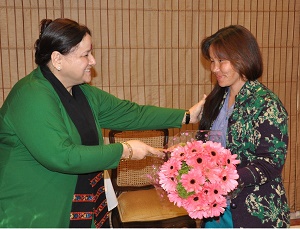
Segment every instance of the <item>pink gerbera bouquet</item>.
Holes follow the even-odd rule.
[[[180,144],[172,149],[170,157],[160,168],[158,172],[159,182],[162,189],[165,190],[170,201],[175,203],[178,207],[182,207],[186,209],[190,217],[195,219],[199,219],[218,216],[225,211],[227,205],[226,196],[237,187],[238,183],[237,181],[238,177],[236,166],[240,161],[236,159],[237,155],[232,155],[230,151],[222,147],[220,143],[209,141],[205,142],[199,141],[192,141],[184,144]]]

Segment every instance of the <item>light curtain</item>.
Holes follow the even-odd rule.
[[[34,59],[34,43],[39,34],[39,22],[44,18],[68,17],[86,25],[92,30],[93,42],[93,53],[97,61],[93,74],[92,84],[123,99],[128,99],[143,104],[148,104],[160,106],[187,109],[211,91],[214,80],[210,73],[208,63],[201,58],[199,44],[204,37],[212,34],[222,27],[232,24],[240,24],[250,29],[257,39],[262,51],[264,63],[264,73],[261,81],[278,95],[289,112],[289,130],[290,136],[288,157],[283,173],[284,183],[288,194],[289,202],[292,211],[300,210],[300,149],[298,144],[300,127],[298,106],[300,85],[299,76],[299,24],[300,0],[140,0],[0,0],[0,16],[1,20],[0,41],[0,107],[14,84],[35,68]],[[181,129],[196,129],[198,125],[187,125]],[[172,134],[177,133],[180,129],[171,129]]]

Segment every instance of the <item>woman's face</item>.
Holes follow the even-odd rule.
[[[84,83],[89,83],[91,80],[91,69],[96,63],[95,59],[92,54],[92,41],[91,37],[88,33],[82,40],[71,52],[66,55],[61,55],[61,69],[58,73],[57,77],[67,89],[67,90],[71,90],[72,86]]]
[[[245,81],[233,67],[230,61],[225,59],[219,59],[214,53],[214,51],[212,47],[209,48],[209,52],[211,63],[211,69],[212,73],[216,76],[217,81],[220,87],[228,87],[235,88],[239,90],[243,85]]]

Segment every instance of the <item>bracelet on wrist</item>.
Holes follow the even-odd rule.
[[[123,145],[124,143],[127,147],[129,151],[129,155],[128,158],[123,158],[126,160],[131,160],[133,155],[133,150],[131,146],[128,142],[122,142]]]

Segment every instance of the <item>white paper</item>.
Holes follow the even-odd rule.
[[[104,182],[106,198],[107,198],[108,211],[110,211],[118,205],[118,203],[116,195],[113,187],[112,184],[109,174],[107,170],[104,170]]]

